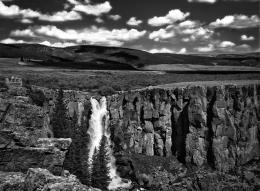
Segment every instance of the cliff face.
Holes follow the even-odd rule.
[[[65,157],[71,143],[71,138],[63,139],[64,138],[59,139],[53,138],[50,122],[50,117],[51,109],[53,106],[53,91],[48,90],[49,94],[45,91],[47,100],[43,107],[35,105],[28,96],[28,89],[22,87],[19,88],[0,91],[0,191],[10,190],[14,191],[35,190],[68,190],[96,190],[83,185],[74,175],[70,175],[66,170],[64,172],[64,163]]]
[[[223,84],[224,85],[206,84],[198,85],[194,84],[189,86],[181,85],[166,86],[149,88],[136,91],[126,92],[108,97],[108,106],[110,114],[110,121],[112,136],[115,146],[115,151],[124,151],[128,153],[137,153],[152,156],[167,156],[176,155],[180,161],[192,163],[198,166],[208,164],[222,171],[228,171],[238,166],[259,158],[260,154],[259,139],[260,117],[260,109],[259,105],[260,97],[260,84],[246,84],[233,85]]]
[[[188,185],[190,181],[189,177],[185,179],[183,174],[188,174],[186,168],[175,159],[175,155],[182,163],[190,163],[199,167],[209,165],[223,172],[231,171],[237,167],[249,165],[248,169],[242,172],[241,177],[253,177],[259,166],[260,148],[259,144],[260,134],[260,82],[252,81],[247,83],[235,83],[231,82],[220,85],[208,82],[202,83],[177,84],[154,87],[127,92],[123,92],[107,97],[107,105],[110,116],[110,123],[111,137],[114,144],[114,152],[125,154],[122,158],[118,157],[117,165],[121,176],[125,178],[133,175],[139,181],[162,184],[161,174],[169,179],[169,185],[177,184],[180,179],[184,180],[183,185]],[[12,186],[25,187],[34,182],[34,175],[48,177],[43,182],[61,179],[61,186],[66,186],[67,178],[64,171],[64,162],[66,154],[71,143],[70,139],[54,139],[51,124],[51,118],[57,94],[54,90],[38,87],[32,87],[33,90],[40,89],[44,94],[45,100],[42,106],[37,106],[29,96],[26,88],[11,89],[0,92],[0,188],[5,185]],[[83,113],[88,109],[90,96],[87,92],[64,91],[64,99],[68,112],[68,119],[71,119],[75,112],[78,114],[78,124],[85,117],[85,123],[90,118]],[[165,165],[167,170],[176,169],[176,177],[172,178],[172,174],[159,169],[157,177],[151,178],[152,167],[160,167]],[[197,180],[201,172],[196,173],[191,181],[200,185],[202,181],[206,184],[209,171],[206,171],[202,180]],[[73,180],[68,187],[80,186],[83,190],[83,185],[78,185],[78,180]],[[136,172],[147,163],[145,172]],[[221,183],[223,173],[220,173],[217,177]],[[212,181],[217,184],[213,175]],[[236,184],[242,180],[237,178]],[[62,175],[62,178],[53,175]],[[259,177],[255,182],[259,182]]]

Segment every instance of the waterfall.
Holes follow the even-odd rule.
[[[90,100],[92,107],[92,113],[90,121],[90,124],[88,132],[90,136],[89,153],[89,158],[90,158],[89,162],[91,165],[92,161],[91,160],[93,156],[95,148],[98,148],[103,135],[105,135],[108,141],[107,144],[108,144],[109,154],[110,160],[108,165],[110,170],[110,174],[111,181],[108,187],[109,190],[114,190],[118,188],[126,188],[130,187],[131,183],[131,182],[126,183],[122,181],[122,180],[118,174],[117,174],[115,162],[116,161],[114,156],[113,155],[113,151],[111,147],[110,131],[109,131],[108,127],[109,117],[107,109],[106,98],[102,97],[99,103],[96,99],[92,98]]]

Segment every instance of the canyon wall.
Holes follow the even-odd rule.
[[[247,82],[201,82],[174,84],[165,85],[118,93],[107,97],[107,101],[110,120],[110,128],[113,147],[115,154],[123,154],[133,158],[137,156],[138,162],[143,157],[147,157],[144,161],[161,158],[170,159],[175,165],[179,164],[171,159],[177,157],[182,163],[193,164],[199,167],[208,165],[223,172],[231,171],[236,167],[253,162],[259,163],[260,151],[259,141],[260,137],[260,81],[249,81]],[[42,106],[35,104],[28,94],[28,88],[21,87],[7,90],[0,90],[0,189],[3,179],[4,184],[11,181],[1,177],[13,177],[13,172],[20,176],[18,172],[22,172],[21,176],[25,177],[22,186],[31,179],[29,175],[33,172],[40,176],[44,175],[50,177],[49,173],[62,176],[66,183],[64,167],[65,157],[71,143],[71,139],[53,139],[51,120],[57,96],[57,91],[41,87],[32,87],[33,91],[40,90],[44,93],[45,100]],[[68,113],[67,118],[72,120],[73,114],[77,113],[79,126],[84,116],[88,120],[84,112],[89,109],[90,94],[86,92],[74,91],[64,91],[64,99]],[[72,181],[72,185],[80,183]],[[38,168],[49,170],[47,172]]]
[[[34,90],[41,90],[46,98],[42,106],[35,104],[29,95],[29,89],[23,87],[19,87],[7,89],[2,89],[0,88],[0,191],[5,190],[20,191],[29,190],[27,191],[38,190],[65,190],[69,191],[74,190],[97,190],[84,185],[74,176],[64,169],[64,163],[67,153],[72,142],[71,138],[53,138],[53,134],[51,124],[51,119],[56,97],[57,96],[55,91],[39,87],[33,87]],[[68,91],[66,94],[66,101],[71,100],[75,100],[72,91]],[[79,108],[74,104],[70,104],[75,108]]]
[[[220,85],[217,83],[187,83],[168,85],[148,88],[134,91],[124,92],[108,97],[108,107],[110,114],[110,124],[113,142],[115,143],[115,151],[123,151],[127,153],[137,153],[152,156],[167,156],[176,155],[181,162],[194,164],[200,166],[207,164],[219,170],[224,172],[232,170],[234,167],[245,164],[250,161],[259,159],[260,153],[259,141],[260,117],[260,84],[257,82],[246,83],[240,82],[233,83],[227,82]]]

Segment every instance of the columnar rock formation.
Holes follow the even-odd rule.
[[[183,162],[189,162],[201,166],[205,164],[209,164],[221,171],[229,171],[238,165],[242,165],[254,159],[258,159],[260,155],[259,139],[260,117],[260,108],[258,103],[260,100],[260,85],[255,84],[247,85],[244,84],[232,85],[225,84],[221,85],[214,84],[190,85],[192,86],[174,84],[176,85],[149,88],[136,91],[124,92],[109,97],[108,106],[110,113],[110,124],[116,149],[130,153],[139,153],[151,156],[155,155],[160,156],[165,156],[176,155]]]
[[[175,156],[183,163],[191,163],[197,166],[209,165],[221,171],[226,172],[250,162],[259,164],[260,150],[259,142],[260,136],[260,81],[250,81],[246,83],[240,82],[214,83],[210,82],[200,83],[176,84],[153,87],[127,92],[123,92],[107,97],[107,107],[110,117],[109,125],[114,152],[120,152],[126,154],[139,154],[164,157]],[[13,178],[12,171],[19,171],[24,173],[14,173],[20,177],[24,177],[29,168],[42,168],[48,171],[38,169],[39,173],[61,175],[63,174],[63,162],[71,140],[67,139],[56,139],[52,138],[51,116],[57,95],[55,91],[44,88],[36,87],[31,88],[40,88],[46,98],[43,106],[37,106],[29,97],[26,88],[19,87],[6,91],[0,92],[0,172],[0,181],[2,176],[9,175]],[[87,92],[65,91],[64,96],[68,111],[68,116],[72,117],[76,111],[79,118],[79,125],[85,103],[89,102],[90,96]],[[17,186],[21,185],[17,181]],[[34,172],[32,169],[29,173]]]

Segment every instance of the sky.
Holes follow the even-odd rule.
[[[0,43],[37,43],[50,46],[59,47],[78,45],[93,45],[112,46],[132,48],[148,51],[152,53],[175,53],[184,54],[197,53],[202,54],[225,53],[239,53],[260,51],[260,41],[259,37],[260,27],[260,0],[0,0]]]

